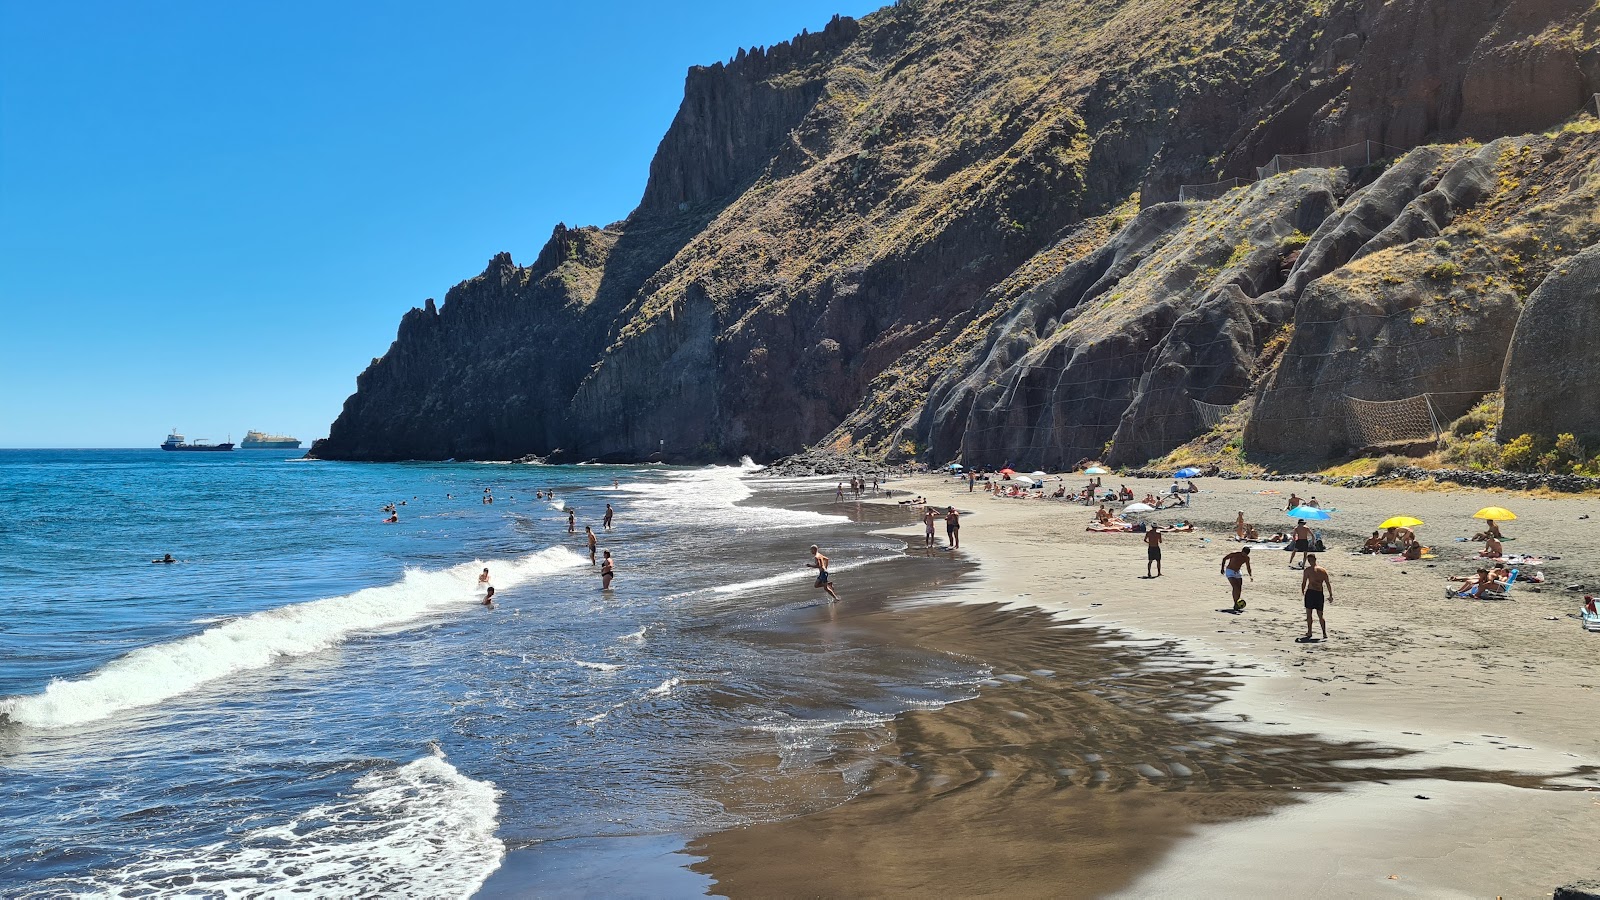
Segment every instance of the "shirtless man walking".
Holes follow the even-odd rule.
[[[1147,573],[1146,578],[1161,577],[1161,549],[1162,537],[1158,526],[1152,525],[1145,535],[1144,541],[1147,545]],[[1152,564],[1155,569],[1155,576],[1150,574]]]
[[[1235,612],[1245,609],[1246,603],[1242,598],[1243,574],[1249,574],[1253,582],[1253,572],[1251,568],[1250,549],[1246,547],[1223,556],[1221,564],[1221,573],[1230,583]]]
[[[1333,598],[1329,574],[1325,568],[1317,564],[1315,553],[1306,556],[1306,563],[1302,579],[1302,589],[1306,614],[1307,631],[1304,640],[1308,642],[1312,639],[1312,623],[1313,611],[1321,627],[1323,641],[1328,639],[1327,630],[1323,611],[1325,602],[1331,603]]]
[[[611,530],[614,512],[611,503],[606,503],[606,510],[603,519],[603,528],[606,530]]]
[[[592,531],[592,526],[586,525],[585,527],[586,539],[592,566],[596,564],[597,542],[597,535]]]
[[[830,597],[832,602],[838,602],[839,599],[833,588],[828,571],[829,558],[822,554],[817,545],[812,545],[810,549],[812,560],[807,566],[819,570],[814,586],[824,589]]]
[[[1299,567],[1303,569],[1311,551],[1311,531],[1304,520],[1300,519],[1291,534],[1291,554],[1289,558],[1289,567],[1294,569],[1294,558],[1297,553],[1302,554],[1302,563]]]
[[[575,509],[569,507],[567,510],[568,520],[568,533],[576,533],[575,522]]]
[[[936,516],[935,510],[931,507],[925,507],[923,518],[925,529],[925,547],[935,547],[936,541],[935,526]]]
[[[614,574],[614,561],[610,549],[603,551],[600,573],[602,581],[602,591],[609,591]]]

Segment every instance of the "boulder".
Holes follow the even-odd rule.
[[[1593,246],[1560,263],[1531,294],[1517,320],[1504,367],[1504,415],[1498,432],[1504,442],[1524,433],[1550,438],[1565,432],[1592,440],[1600,437],[1600,246]]]

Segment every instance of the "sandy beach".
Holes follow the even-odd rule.
[[[1153,522],[1192,521],[1198,530],[1166,537],[1163,578],[1147,580],[1141,535],[1086,533],[1092,509],[1060,501],[996,499],[944,478],[896,481],[886,506],[913,494],[963,510],[962,550],[930,555],[978,562],[977,571],[949,590],[898,612],[909,639],[989,661],[998,675],[972,702],[901,716],[895,727],[901,763],[875,774],[865,795],[824,813],[707,836],[693,847],[721,891],[734,896],[902,896],[936,889],[965,896],[1376,896],[1547,897],[1554,886],[1600,872],[1594,836],[1600,832],[1600,641],[1571,617],[1582,597],[1567,584],[1600,585],[1600,516],[1596,498],[1551,499],[1485,491],[1364,489],[1206,479],[1192,509],[1149,514]],[[1328,642],[1305,645],[1300,576],[1281,551],[1257,550],[1243,614],[1231,614],[1228,587],[1217,571],[1238,511],[1265,530],[1292,525],[1281,511],[1291,489],[1336,511],[1322,529],[1333,587]],[[1548,581],[1514,587],[1511,601],[1446,600],[1445,576],[1471,573],[1473,511],[1488,504],[1510,507],[1521,518],[1504,526],[1511,551],[1561,557],[1541,566]],[[1399,513],[1423,519],[1419,534],[1437,558],[1410,562],[1350,553],[1379,521]],[[909,541],[920,555],[921,527],[911,510],[897,509]],[[928,605],[965,611],[929,620]],[[1139,496],[1166,483],[1128,481]],[[895,628],[896,606],[875,613]]]

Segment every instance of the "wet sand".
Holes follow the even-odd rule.
[[[1433,524],[1420,531],[1440,549],[1439,560],[1403,564],[1331,551],[1322,558],[1336,576],[1328,644],[1296,644],[1305,622],[1287,554],[1259,552],[1245,615],[1226,614],[1227,588],[1215,571],[1237,508],[1264,525],[1283,522],[1278,484],[1221,481],[1186,514],[1202,527],[1195,535],[1168,538],[1164,578],[1146,581],[1140,536],[1086,534],[1089,509],[1058,502],[995,500],[934,478],[894,485],[967,510],[961,553],[935,552],[927,568],[952,567],[952,557],[979,561],[977,574],[918,603],[847,595],[842,615],[896,643],[966,655],[990,665],[996,675],[975,700],[898,717],[892,746],[879,748],[864,794],[842,805],[793,819],[709,835],[693,843],[703,871],[729,896],[904,896],[932,891],[978,896],[1370,896],[1381,890],[1416,896],[1546,896],[1554,885],[1595,873],[1600,704],[1600,641],[1564,615],[1577,607],[1563,584],[1587,580],[1600,553],[1600,529],[1577,517],[1600,508],[1595,499],[1539,500],[1479,492],[1424,493],[1319,489],[1324,505],[1341,507],[1324,538],[1341,547],[1388,515],[1405,511]],[[1471,511],[1489,503],[1517,508],[1513,547],[1562,555],[1545,569],[1552,582],[1507,604],[1443,600],[1443,574],[1469,571],[1465,547],[1447,539],[1472,530]],[[867,512],[867,518],[913,521],[912,512],[890,506]]]

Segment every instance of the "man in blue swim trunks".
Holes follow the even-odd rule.
[[[1250,559],[1250,549],[1246,547],[1223,556],[1221,564],[1221,573],[1230,583],[1235,612],[1242,611],[1246,605],[1242,597],[1243,575],[1248,573],[1253,581]]]
[[[808,567],[816,568],[818,572],[814,587],[823,588],[831,598],[831,602],[838,602],[839,599],[833,588],[828,571],[829,558],[822,554],[817,545],[812,545],[810,549],[813,559],[812,563],[808,563]]]

